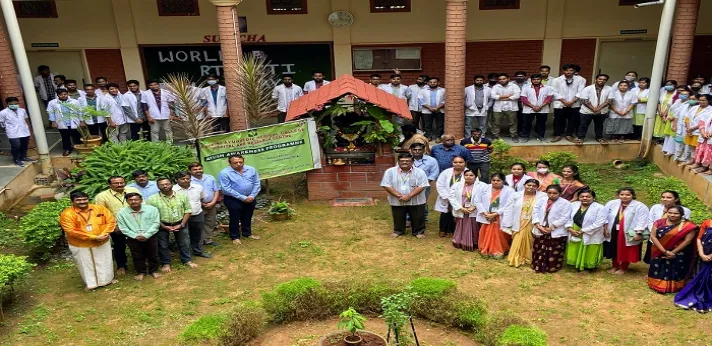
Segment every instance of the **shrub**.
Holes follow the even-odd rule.
[[[12,287],[14,284],[28,276],[34,264],[29,263],[26,256],[18,256],[10,254],[0,254],[0,290]]]
[[[129,182],[132,178],[131,174],[134,170],[142,169],[147,171],[151,179],[163,176],[172,176],[179,171],[186,170],[189,163],[195,160],[193,151],[187,147],[172,145],[166,142],[127,141],[123,143],[107,143],[97,148],[82,161],[80,169],[84,173],[79,175],[77,189],[93,196],[107,187],[106,179],[111,176],[122,176]]]
[[[414,315],[449,326],[468,331],[479,330],[485,324],[486,310],[485,304],[477,298],[458,294],[457,296],[453,295],[448,295],[436,298],[430,297],[416,299],[413,303],[412,307]]]
[[[265,310],[256,302],[252,301],[248,301],[237,305],[232,311],[222,329],[219,339],[220,345],[229,346],[243,346],[261,334],[264,330],[267,324],[268,316]]]
[[[328,306],[328,294],[320,282],[312,278],[299,278],[294,280],[277,285],[272,292],[267,292],[262,295],[265,310],[272,315],[272,322],[278,323],[282,323],[300,320],[316,319],[328,316],[332,313],[323,307]]]
[[[409,285],[411,290],[417,293],[421,297],[440,297],[455,289],[457,285],[454,281],[445,279],[422,277],[424,278],[418,278],[412,281]]]
[[[564,151],[552,151],[540,156],[539,160],[547,160],[550,164],[550,171],[559,174],[563,166],[567,164],[577,164],[577,155],[570,152]]]
[[[479,341],[486,346],[496,346],[506,329],[513,325],[516,325],[528,327],[529,323],[517,315],[510,312],[495,312],[487,317],[483,326],[477,334],[478,340]]]
[[[53,249],[61,238],[62,234],[62,230],[59,221],[59,216],[62,211],[71,205],[70,199],[61,199],[63,200],[48,202],[43,202],[35,206],[28,214],[21,218],[20,227],[20,232],[25,242],[31,249],[34,254],[43,259],[48,259]]]
[[[491,161],[491,166],[490,173],[503,172],[508,175],[509,169],[511,165],[517,162],[527,162],[526,160],[521,158],[510,155],[509,153],[511,146],[504,141],[500,139],[493,141],[493,150],[490,155]]]
[[[342,282],[328,282],[322,283],[327,293],[328,309],[333,315],[351,307],[365,314],[379,314],[382,312],[381,307],[381,298],[387,296],[397,293],[401,291],[395,285],[379,282],[366,282],[346,281]]]
[[[207,315],[201,317],[186,327],[183,332],[179,336],[179,341],[183,344],[197,344],[208,341],[217,339],[221,334],[225,324],[228,322],[228,317],[224,315]]]
[[[547,334],[538,328],[532,327],[526,327],[518,325],[512,325],[505,330],[497,345],[500,346],[547,346]]]

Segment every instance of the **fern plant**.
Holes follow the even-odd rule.
[[[253,127],[260,126],[265,119],[273,115],[277,110],[277,102],[272,96],[273,90],[278,81],[274,71],[270,66],[264,55],[251,52],[245,54],[238,65],[238,76],[240,76],[240,84],[244,108],[249,128]]]

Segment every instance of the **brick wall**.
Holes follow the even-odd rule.
[[[389,145],[384,145],[383,156],[377,156],[374,165],[348,165],[338,166],[326,165],[322,155],[322,164],[323,168],[309,171],[307,173],[308,200],[330,200],[336,198],[371,198],[385,200],[388,195],[380,185],[384,173],[387,169],[395,166],[395,160],[393,151]]]
[[[680,82],[686,78],[690,72],[690,64],[693,51],[693,45],[695,38],[695,33],[700,5],[700,0],[678,0],[675,15],[673,27],[673,33],[671,42],[670,55],[668,60],[667,75],[666,79],[676,80]]]
[[[121,91],[123,92],[127,91],[126,84],[126,78],[120,49],[86,49],[85,53],[90,73],[93,79],[100,76],[106,77],[109,82],[119,84]]]
[[[704,35],[702,36],[696,36],[694,41],[693,52],[690,63],[690,67],[687,82],[692,81],[693,77],[698,74],[706,75],[708,83],[712,75],[712,64],[709,63],[712,61],[712,35]]]
[[[572,63],[580,65],[582,69],[580,75],[585,78],[590,83],[594,74],[593,68],[594,68],[596,48],[596,39],[564,39],[562,43],[561,60],[561,64]],[[558,76],[559,67],[552,66],[551,76]]]

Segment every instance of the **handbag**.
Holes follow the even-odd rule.
[[[626,237],[628,242],[630,242],[634,241],[633,239],[637,234],[635,230],[628,230],[626,233]],[[646,241],[650,239],[650,231],[647,227],[646,229],[644,229],[641,235],[643,241]]]

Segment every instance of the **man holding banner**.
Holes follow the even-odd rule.
[[[256,240],[261,239],[257,236],[251,234],[251,222],[256,204],[255,198],[259,193],[261,188],[259,176],[256,170],[252,167],[244,164],[244,158],[240,155],[231,155],[228,159],[229,167],[224,168],[219,174],[219,179],[224,195],[224,203],[228,210],[230,219],[229,230],[229,234],[234,245],[241,245],[240,237],[245,237]]]

